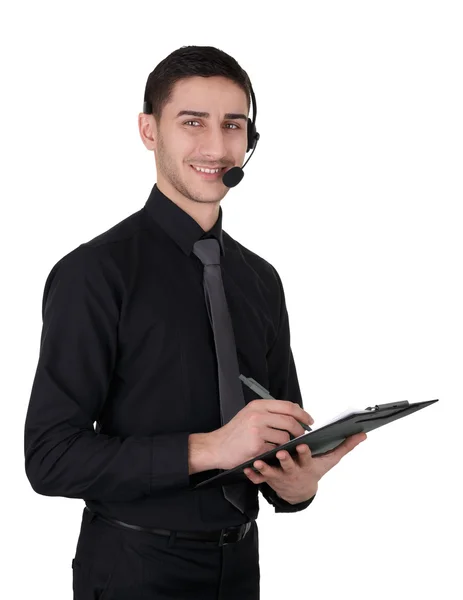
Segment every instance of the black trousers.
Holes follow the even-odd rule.
[[[244,540],[223,546],[214,545],[209,542],[169,538],[151,533],[132,530],[105,522],[84,509],[75,556],[72,562],[74,600],[190,600],[260,600],[260,576],[258,540],[258,528],[255,520]]]

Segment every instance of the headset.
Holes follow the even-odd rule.
[[[258,142],[260,138],[260,134],[257,132],[256,127],[257,105],[255,96],[250,79],[249,81],[250,93],[252,101],[253,113],[252,121],[248,116],[247,123],[247,148],[246,152],[253,151],[242,167],[235,166],[225,172],[222,178],[223,183],[228,187],[234,187],[241,181],[244,176],[244,167],[251,157],[256,148]],[[145,87],[145,96],[143,104],[143,114],[152,114],[152,105],[146,98],[146,94],[148,86]]]

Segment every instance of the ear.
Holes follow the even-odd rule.
[[[138,123],[139,133],[143,143],[148,150],[154,151],[156,147],[157,131],[156,126],[156,122],[153,115],[143,113],[139,113],[138,118]]]

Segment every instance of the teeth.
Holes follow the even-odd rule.
[[[194,168],[198,171],[206,173],[217,173],[221,170],[220,168],[214,169],[201,168],[194,166]]]

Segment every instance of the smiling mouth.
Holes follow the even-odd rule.
[[[216,172],[209,173],[204,171],[197,170],[194,166],[195,165],[190,165],[190,166],[195,173],[202,179],[206,181],[208,180],[211,181],[220,181],[224,173],[227,169],[227,167],[220,168],[220,170]]]
[[[227,167],[221,167],[217,172],[215,167],[213,170],[212,168],[205,167],[205,169],[210,169],[208,170],[213,171],[212,173],[208,173],[205,171],[201,171],[198,167],[197,169],[194,165],[190,165],[195,171],[200,173],[207,174],[211,174],[211,175],[215,174],[219,175],[218,174],[224,171]]]

